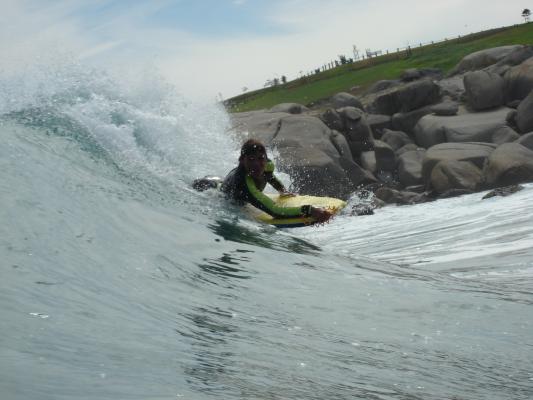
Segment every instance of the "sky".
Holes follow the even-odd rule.
[[[88,65],[121,70],[129,73],[152,67],[186,96],[197,99],[228,98],[248,90],[262,88],[266,81],[284,75],[290,80],[338,58],[342,54],[352,58],[354,44],[358,49],[387,50],[439,40],[491,28],[522,23],[521,13],[524,8],[533,9],[533,0],[401,0],[98,0],[0,0],[0,73],[58,54],[67,54]]]

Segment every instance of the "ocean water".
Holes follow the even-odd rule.
[[[129,82],[73,63],[30,69],[0,78],[0,398],[8,400],[121,399],[533,399],[533,184],[510,197],[481,200],[483,193],[407,207],[385,207],[371,216],[353,217],[344,212],[325,226],[281,230],[258,224],[215,193],[197,193],[189,188],[193,179],[208,174],[223,175],[235,165],[238,145],[229,132],[229,117],[219,106],[191,103],[154,74]]]

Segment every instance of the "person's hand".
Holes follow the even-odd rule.
[[[311,215],[317,222],[322,223],[323,223],[329,220],[333,215],[331,212],[323,208],[317,207],[311,207]]]

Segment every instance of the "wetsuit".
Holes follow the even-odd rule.
[[[274,188],[280,192],[286,191],[283,185],[274,175],[274,164],[268,159],[261,181],[257,184],[252,177],[246,174],[244,167],[240,165],[229,173],[224,180],[221,189],[227,196],[241,204],[249,203],[261,210],[276,218],[305,217],[310,216],[310,212],[311,206],[307,205],[299,207],[283,207],[276,205],[274,201],[269,197],[262,193],[267,183],[271,184]]]

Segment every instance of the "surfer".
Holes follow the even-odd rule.
[[[249,139],[242,146],[239,159],[239,165],[228,174],[221,185],[221,190],[225,193],[227,197],[236,201],[240,204],[248,203],[276,218],[307,217],[313,217],[317,222],[322,223],[327,221],[333,214],[325,209],[309,205],[305,205],[300,207],[283,207],[278,205],[269,197],[262,192],[268,183],[279,192],[281,196],[289,196],[294,195],[287,191],[282,183],[274,176],[274,165],[272,161],[268,159],[265,147],[263,143],[255,139]]]

